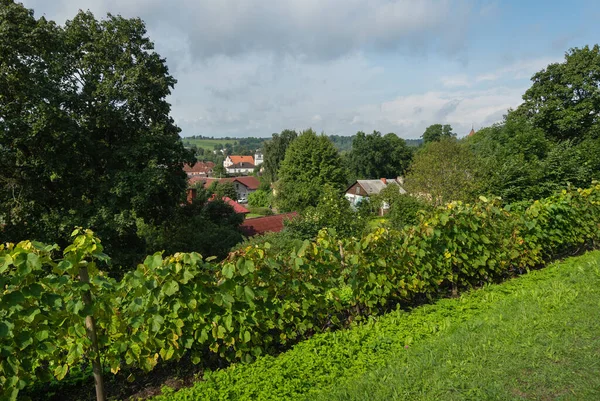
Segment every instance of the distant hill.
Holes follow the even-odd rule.
[[[217,138],[199,135],[195,136],[185,137],[181,138],[186,147],[191,147],[202,148],[206,151],[212,151],[216,149],[230,148],[233,154],[252,153],[258,149],[262,149],[264,142],[271,139],[271,137],[248,137],[244,138],[228,137]],[[333,143],[340,153],[350,151],[352,147],[352,142],[355,136],[329,135],[328,137]],[[409,147],[419,147],[422,143],[422,139],[404,139]]]
[[[418,147],[418,146],[422,145],[423,141],[422,139],[405,139],[407,145],[411,147]]]

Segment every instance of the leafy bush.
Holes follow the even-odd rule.
[[[137,366],[149,371],[161,360],[176,359],[189,352],[194,362],[200,362],[207,349],[227,360],[250,360],[262,354],[274,352],[304,337],[377,314],[395,304],[406,304],[420,298],[494,281],[525,270],[549,258],[600,240],[600,183],[584,190],[566,190],[547,199],[537,201],[524,211],[512,212],[485,198],[473,205],[454,202],[440,208],[429,217],[400,231],[379,228],[359,238],[340,238],[323,229],[315,241],[297,242],[289,252],[273,252],[268,243],[244,248],[231,254],[221,263],[212,263],[195,253],[179,253],[164,257],[159,253],[147,257],[145,261],[118,281],[106,277],[95,265],[108,259],[91,231],[75,231],[73,244],[65,249],[62,258],[55,257],[58,248],[28,241],[0,246],[0,286],[3,292],[0,301],[0,386],[4,397],[15,398],[18,391],[34,381],[65,377],[70,368],[96,356],[86,335],[84,319],[92,315],[96,320],[99,350],[106,364],[116,373],[124,366]],[[90,284],[81,283],[78,278],[83,268],[90,270]],[[91,305],[81,300],[88,290],[93,300]]]
[[[271,192],[260,189],[253,192],[248,195],[248,203],[250,206],[259,207],[269,208],[272,203],[272,196]]]
[[[366,225],[364,217],[352,210],[349,203],[339,192],[329,185],[325,185],[316,207],[309,207],[299,216],[287,222],[286,223],[286,230],[290,231],[294,238],[305,239],[314,239],[322,228],[333,230],[340,238],[346,237],[360,236]]]

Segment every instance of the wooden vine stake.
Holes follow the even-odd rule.
[[[92,343],[92,350],[94,354],[94,358],[92,360],[93,374],[95,383],[96,397],[97,401],[106,401],[102,371],[102,369],[94,319],[92,315],[87,315],[85,321],[87,334]],[[89,283],[89,279],[88,268],[84,263],[80,264],[79,273],[80,281],[84,283]],[[85,305],[91,307],[92,303],[91,292],[88,290],[83,293],[83,301]]]

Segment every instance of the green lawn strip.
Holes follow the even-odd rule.
[[[598,277],[586,270],[582,271],[571,260],[561,265],[553,265],[545,269],[499,285],[488,286],[482,289],[468,293],[457,299],[443,299],[432,305],[426,305],[409,312],[395,311],[352,329],[320,334],[300,343],[290,350],[276,357],[265,356],[250,364],[237,364],[223,370],[206,373],[203,381],[198,381],[193,387],[174,392],[166,388],[166,394],[154,400],[289,400],[312,399],[319,393],[341,383],[349,383],[369,372],[384,366],[408,344],[411,348],[431,338],[442,340],[455,332],[462,322],[472,325],[482,325],[491,318],[490,311],[497,309],[497,304],[511,302],[516,305],[529,302],[529,294],[542,294],[532,291],[536,288],[546,288],[549,294],[553,288],[563,288],[562,282],[567,278],[577,284],[579,275],[585,276],[587,280],[598,282]],[[594,252],[580,258],[582,264],[600,257],[600,252]],[[565,294],[570,293],[565,285]]]
[[[250,219],[255,218],[262,217],[265,215],[253,213],[248,213],[245,217],[246,219]]]
[[[496,290],[497,300],[486,311],[450,329],[446,334],[420,342],[406,350],[402,350],[387,361],[387,366],[369,372],[358,379],[339,382],[333,390],[310,396],[310,400],[387,400],[600,400],[600,252],[592,252],[577,258],[573,258],[495,288],[499,290],[510,290],[510,294],[502,295]]]
[[[182,138],[183,144],[195,145],[199,148],[203,148],[210,151],[214,150],[214,146],[219,144],[224,146],[228,143],[234,146],[237,142],[237,140],[213,139],[202,139]]]

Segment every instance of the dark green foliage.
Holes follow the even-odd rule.
[[[457,133],[452,132],[452,128],[450,125],[434,124],[428,127],[427,127],[425,131],[422,135],[423,143],[426,144],[432,142],[441,141],[439,140],[446,139],[455,138]]]
[[[404,140],[392,133],[382,136],[380,132],[375,131],[371,134],[367,135],[363,132],[358,132],[354,138],[351,151],[345,155],[346,164],[348,168],[350,178],[349,183],[358,179],[394,178],[405,174],[412,158],[412,152]]]
[[[98,22],[91,13],[81,12],[62,28],[42,18],[36,21],[31,11],[12,1],[2,0],[0,10],[0,169],[0,236],[2,240],[32,238],[65,244],[74,225],[93,227],[104,239],[108,250],[115,255],[115,262],[133,264],[148,250],[136,233],[136,220],[143,219],[147,225],[160,224],[171,219],[185,195],[186,176],[181,166],[194,160],[192,153],[185,150],[179,137],[179,130],[169,115],[170,107],[166,100],[176,81],[169,74],[165,61],[155,52],[141,20],[110,16]]]
[[[215,165],[213,169],[213,177],[219,178],[223,178],[228,177],[228,175],[224,166],[223,165],[223,157],[219,157],[215,162]]]
[[[197,252],[206,257],[213,256],[223,259],[234,245],[242,241],[242,235],[238,228],[244,219],[243,215],[235,213],[231,206],[218,199],[208,202],[208,192],[199,191],[198,196],[191,205],[185,205],[180,207],[171,220],[159,226],[153,226],[138,222],[138,233],[148,244],[151,249],[161,250],[169,254],[177,252]]]
[[[594,45],[593,47],[573,48],[566,53],[564,63],[552,63],[532,77],[533,84],[526,92],[523,97],[524,103],[518,108],[517,112],[531,120],[534,126],[542,129],[548,138],[557,141],[571,140],[578,143],[587,138],[599,138],[600,132],[599,109],[600,111],[600,45]]]
[[[329,135],[328,137],[334,145],[337,150],[341,153],[343,153],[347,152],[351,150],[353,141],[355,137],[355,136],[332,135]]]
[[[279,171],[279,180],[276,187],[277,191],[275,201],[279,209],[283,211],[301,211],[310,206],[316,206],[324,186],[328,185],[340,190],[346,185],[346,173],[342,165],[341,159],[337,151],[329,139],[323,135],[318,135],[311,129],[305,131],[293,141],[287,150]]]
[[[228,197],[233,200],[237,202],[237,193],[233,182],[226,181],[222,182],[217,181],[213,181],[208,190],[211,194],[215,194],[217,199],[221,199],[224,197]]]
[[[509,203],[548,196],[557,190],[569,184],[581,187],[588,186],[592,180],[600,178],[600,163],[598,157],[600,150],[600,139],[586,139],[576,145],[571,141],[556,142],[546,138],[542,129],[534,127],[532,122],[524,119],[516,113],[510,113],[502,124],[480,130],[477,135],[467,140],[470,147],[475,153],[480,161],[477,165],[479,169],[477,176],[480,181],[481,192],[501,197],[504,202]]]
[[[278,174],[281,163],[284,160],[287,149],[292,142],[296,139],[298,135],[295,131],[289,130],[284,130],[279,134],[275,133],[272,135],[272,139],[264,143],[263,166],[264,169],[263,174],[263,179],[269,183],[275,182],[278,178]]]

